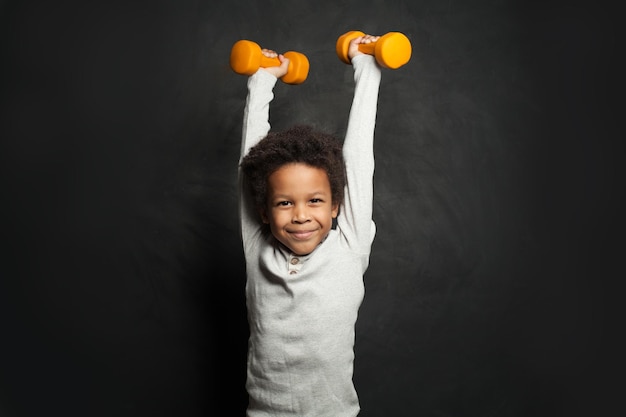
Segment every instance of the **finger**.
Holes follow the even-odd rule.
[[[263,55],[267,56],[265,57],[274,58],[278,56],[278,54],[273,50],[272,50],[264,48],[262,50]]]
[[[350,43],[354,45],[362,43],[362,42],[365,37],[366,36],[360,36],[351,40]]]

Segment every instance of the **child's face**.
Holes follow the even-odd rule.
[[[331,189],[328,177],[324,170],[300,163],[286,164],[269,176],[268,183],[268,202],[266,211],[261,213],[264,222],[270,225],[271,232],[279,241],[297,255],[305,255],[312,252],[328,234],[332,226],[332,219],[337,217],[338,211],[338,205],[332,203]]]

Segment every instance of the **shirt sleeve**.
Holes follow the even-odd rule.
[[[373,190],[374,158],[373,147],[379,88],[381,77],[381,71],[372,55],[358,55],[351,60],[354,70],[355,90],[349,116],[347,129],[343,147],[343,151],[346,167],[347,182],[344,201],[337,223],[349,246],[360,253],[365,254],[370,252],[376,229],[373,219]]]
[[[269,116],[269,104],[274,99],[273,89],[277,81],[276,77],[263,70],[259,70],[248,78],[248,93],[244,110],[241,149],[239,163],[249,150],[268,134],[270,129]],[[252,199],[247,191],[240,167],[238,171],[239,185],[240,230],[245,250],[251,236],[259,231],[262,225],[261,219]]]

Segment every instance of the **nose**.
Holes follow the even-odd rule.
[[[293,217],[292,222],[297,223],[304,223],[310,221],[310,217],[308,207],[304,204],[297,204],[294,208],[293,213]]]

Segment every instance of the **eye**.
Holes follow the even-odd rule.
[[[320,204],[324,202],[322,199],[318,198],[314,198],[309,201],[313,204]]]
[[[291,205],[291,202],[289,201],[280,201],[276,203],[276,206],[287,206]]]

